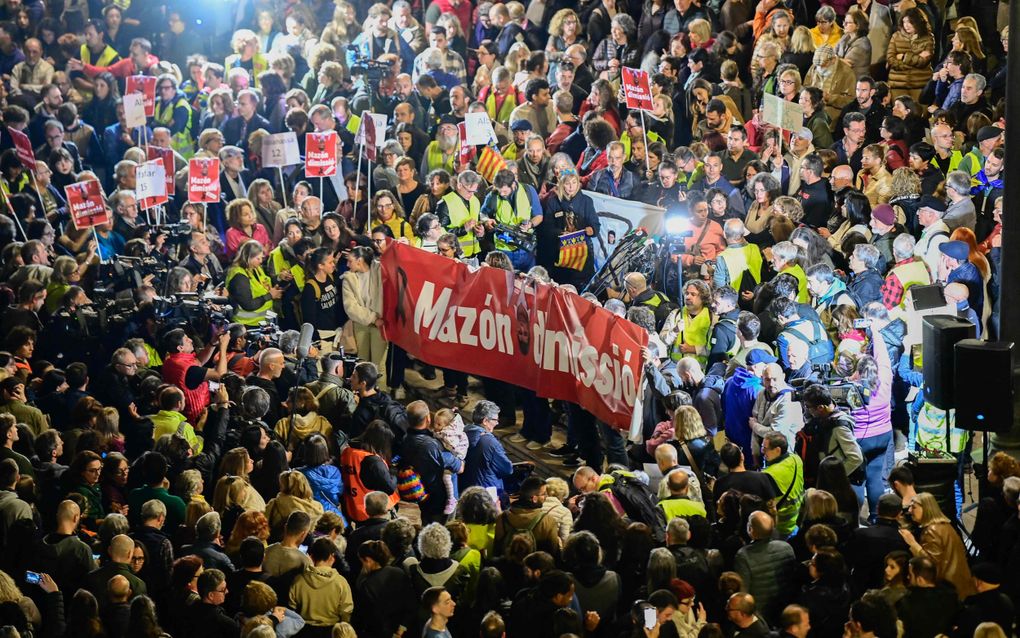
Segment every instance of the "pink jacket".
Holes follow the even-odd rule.
[[[243,243],[250,240],[258,241],[262,245],[267,257],[274,247],[267,231],[263,225],[256,223],[251,236],[248,235],[238,228],[232,227],[228,228],[226,235],[226,242],[225,251],[228,260],[232,260],[236,255],[238,250]]]

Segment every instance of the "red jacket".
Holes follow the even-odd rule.
[[[188,389],[185,378],[188,369],[194,366],[202,366],[197,357],[194,353],[178,353],[169,354],[164,360],[162,368],[162,375],[165,382],[175,385],[183,391],[185,398],[185,406],[183,413],[191,424],[199,423],[199,418],[210,403],[209,385],[208,381],[204,381],[195,389]]]
[[[130,57],[121,60],[109,66],[98,66],[85,64],[83,70],[87,76],[93,77],[102,72],[107,71],[118,78],[126,78],[133,75],[144,74],[146,70],[159,63],[159,58],[152,54],[148,54],[146,67],[139,72]]]

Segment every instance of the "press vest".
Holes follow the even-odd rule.
[[[678,361],[684,356],[678,348],[682,344],[698,347],[707,346],[711,329],[711,316],[708,308],[703,308],[693,319],[689,316],[686,307],[680,310],[684,328],[677,336],[670,353],[670,358],[674,361]],[[694,356],[704,368],[707,361],[707,356],[696,354]]]
[[[659,501],[658,506],[663,510],[667,524],[674,518],[679,517],[687,517],[696,516],[707,517],[706,509],[702,503],[699,503],[685,497],[669,497]]]
[[[273,266],[273,271],[278,275],[283,271],[290,271],[294,278],[294,283],[298,290],[303,290],[305,282],[305,273],[301,264],[291,264],[284,254],[281,248],[278,246],[271,251],[270,256]]]
[[[740,291],[744,273],[749,272],[756,285],[761,282],[762,255],[759,248],[752,244],[746,244],[740,247],[727,247],[717,256],[725,262],[729,279],[729,285],[735,290]]]
[[[368,451],[349,446],[343,450],[340,456],[340,468],[345,488],[343,494],[343,508],[348,517],[355,522],[363,522],[369,518],[365,507],[365,496],[370,492],[361,480],[361,465],[365,458],[373,454]],[[399,495],[395,492],[389,495],[390,506],[395,506],[399,500]]]
[[[185,407],[183,413],[187,418],[189,422],[198,422],[201,415],[210,402],[209,386],[208,381],[203,381],[196,389],[189,389],[186,384],[186,374],[188,369],[194,366],[202,366],[194,353],[176,353],[168,354],[163,363],[162,374],[164,381],[177,386],[183,393],[185,397]]]
[[[226,283],[228,287],[233,278],[239,274],[243,274],[249,281],[252,298],[256,299],[264,295],[268,295],[271,285],[270,280],[261,267],[251,270],[235,267],[227,274]],[[236,321],[248,326],[256,326],[266,319],[266,313],[273,308],[273,302],[271,298],[254,311],[248,311],[238,306],[234,316]]]
[[[173,120],[175,108],[184,107],[188,114],[188,121],[180,132],[173,134],[171,138],[171,147],[186,159],[190,159],[194,152],[192,133],[193,113],[187,98],[178,94],[169,104],[157,99],[155,104],[154,117],[155,123],[169,127]]]
[[[765,467],[763,471],[774,479],[779,489],[781,500],[789,487],[788,495],[782,503],[777,503],[777,510],[778,518],[777,529],[783,538],[792,533],[796,527],[797,518],[805,492],[804,483],[803,461],[795,454],[788,454],[784,457]]]
[[[519,184],[514,194],[515,205],[512,207],[506,199],[498,196],[495,212],[495,218],[497,222],[510,226],[515,227],[531,219],[532,213],[530,200],[524,187]],[[518,249],[496,236],[494,244],[497,250],[504,252],[512,252]]]
[[[480,205],[477,198],[472,196],[470,202],[470,211],[464,201],[456,191],[451,191],[441,198],[446,203],[450,220],[450,229],[457,228],[462,228],[469,219],[480,220]],[[457,238],[465,257],[472,257],[480,252],[480,246],[478,238],[471,230],[464,235]]]

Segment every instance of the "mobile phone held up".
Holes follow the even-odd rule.
[[[28,584],[39,584],[41,580],[41,575],[38,573],[30,571],[26,571],[26,577],[25,579]]]

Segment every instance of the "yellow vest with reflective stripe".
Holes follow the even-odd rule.
[[[187,98],[182,96],[170,103],[165,103],[161,100],[156,101],[153,119],[156,124],[169,128],[174,116],[174,111],[182,102],[188,113],[188,120],[181,132],[171,135],[171,147],[186,159],[190,159],[194,154],[194,146],[191,132],[193,120],[193,113]]]
[[[80,56],[83,63],[95,66],[103,67],[110,66],[115,58],[119,55],[118,52],[108,45],[105,48],[96,60],[92,62],[92,53],[86,44],[82,44],[80,50]]]
[[[442,201],[446,202],[450,220],[449,230],[456,228],[463,228],[466,222],[470,219],[478,221],[480,217],[480,205],[478,199],[472,195],[470,202],[470,211],[464,201],[456,191],[452,191],[443,196]],[[467,231],[465,235],[458,237],[459,243],[465,257],[472,257],[480,252],[480,245],[477,237],[473,231]]]
[[[458,154],[455,150],[448,158],[444,158],[443,153],[439,147],[438,142],[434,141],[428,145],[426,152],[426,165],[427,171],[430,171],[441,168],[447,170],[452,176],[455,172],[454,161]]]
[[[686,345],[698,347],[703,347],[708,345],[712,325],[710,312],[708,308],[703,308],[694,318],[690,317],[685,306],[681,311],[681,318],[683,322],[683,330],[679,332],[671,349],[670,357],[674,361],[678,361],[685,355],[679,351],[679,345]],[[707,362],[707,356],[695,354],[693,355],[703,367]]]
[[[305,277],[303,268],[301,264],[290,264],[284,255],[281,248],[278,245],[270,254],[273,266],[273,271],[277,276],[283,271],[290,271],[294,278],[294,282],[298,290],[303,290],[305,282]]]
[[[523,186],[518,185],[514,195],[516,207],[511,207],[508,201],[502,197],[498,197],[495,212],[495,220],[499,223],[515,227],[531,219],[532,214],[531,203]],[[494,243],[497,250],[505,252],[512,252],[517,250],[517,246],[512,246],[496,236]]]
[[[909,288],[916,285],[928,285],[932,284],[930,274],[923,260],[917,259],[912,259],[911,261],[896,266],[891,270],[890,274],[895,274],[902,285],[904,293],[899,305],[901,308],[905,307],[906,293]]]
[[[663,511],[667,523],[676,517],[707,516],[706,510],[703,504],[684,497],[671,497],[660,500],[658,505]]]
[[[268,295],[271,285],[270,279],[261,267],[251,270],[233,266],[227,276],[226,283],[228,287],[232,279],[239,274],[243,274],[249,281],[252,298],[256,299],[261,296]],[[266,313],[273,308],[273,300],[271,299],[254,311],[246,311],[238,305],[233,318],[239,323],[249,326],[256,326],[266,319]]]
[[[807,286],[806,275],[802,267],[798,264],[791,267],[784,268],[781,272],[794,276],[798,282],[798,288],[797,303],[808,303],[810,300],[810,295]]]
[[[740,291],[744,273],[749,272],[756,285],[761,282],[762,255],[759,248],[752,244],[746,244],[740,247],[728,247],[720,253],[719,257],[725,262],[729,279],[728,284],[736,291]]]
[[[485,104],[486,110],[490,118],[504,124],[508,122],[512,112],[517,105],[516,97],[516,93],[513,89],[509,90],[498,112],[496,110],[496,104],[495,89],[492,89],[486,99]]]

